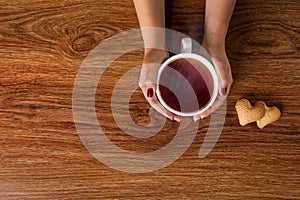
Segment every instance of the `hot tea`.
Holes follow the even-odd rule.
[[[211,74],[207,68],[199,61],[191,58],[181,58],[169,63],[167,67],[162,71],[159,82],[159,87],[160,94],[164,102],[170,106],[173,109],[180,112],[194,112],[202,108],[207,105],[211,98],[212,93],[214,88],[213,83],[213,78]]]

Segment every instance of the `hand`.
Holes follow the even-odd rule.
[[[211,60],[214,66],[218,76],[219,90],[219,92],[216,100],[212,106],[207,110],[205,112],[198,115],[194,116],[195,121],[200,119],[201,118],[202,119],[208,116],[214,111],[222,105],[226,99],[227,95],[228,95],[233,81],[230,64],[228,59],[226,53],[224,45],[211,46],[207,46],[205,42],[204,41],[203,46],[208,52],[211,57]]]
[[[145,51],[143,63],[140,76],[139,85],[146,99],[153,108],[158,112],[169,119],[173,121],[174,120],[178,122],[182,121],[181,120],[180,116],[174,114],[164,108],[160,103],[157,98],[156,93],[156,79],[158,70],[161,65],[168,57],[169,56],[167,51],[158,49],[145,49]]]

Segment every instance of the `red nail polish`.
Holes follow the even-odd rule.
[[[222,88],[221,92],[223,96],[226,96],[227,92],[227,88],[225,87],[226,88]]]
[[[154,88],[148,88],[147,93],[147,97],[149,98],[153,97],[154,92],[153,89]]]

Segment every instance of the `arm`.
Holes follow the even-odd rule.
[[[160,113],[171,120],[176,120],[174,121],[180,122],[180,117],[175,115],[164,108],[157,99],[155,91],[156,89],[156,78],[158,70],[161,64],[164,60],[168,58],[168,53],[165,49],[165,15],[164,0],[133,0],[138,18],[141,29],[142,35],[144,42],[144,56],[143,65],[141,71],[139,85],[146,99],[153,108]]]
[[[205,24],[204,27],[204,37],[203,42],[205,42],[207,46],[215,46],[222,47],[222,50],[225,50],[225,39],[227,32],[228,27],[232,14],[236,1],[237,0],[206,0]]]
[[[205,22],[204,29],[204,35],[202,45],[207,50],[211,57],[211,61],[212,61],[218,75],[219,81],[219,94],[217,99],[213,106],[208,110],[200,115],[194,116],[194,120],[198,120],[200,118],[204,118],[208,116],[212,112],[222,105],[226,98],[230,90],[231,85],[233,81],[232,77],[230,64],[226,54],[225,45],[225,40],[229,23],[235,6],[236,0],[206,0]]]
[[[165,49],[165,34],[164,30],[165,26],[165,11],[164,0],[133,0],[136,10],[144,42],[145,48],[145,54],[154,49]],[[155,27],[157,28],[152,28]]]
[[[164,1],[162,0],[133,0],[140,25],[141,28],[146,27],[159,27],[164,28],[165,26],[165,16]]]

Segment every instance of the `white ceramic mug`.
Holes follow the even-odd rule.
[[[183,38],[181,42],[181,53],[171,57],[162,64],[158,72],[156,93],[159,101],[165,108],[176,115],[185,116],[193,116],[202,113],[212,106],[218,95],[218,78],[215,69],[211,62],[202,55],[192,53],[192,38]],[[176,99],[173,98],[175,94]]]

